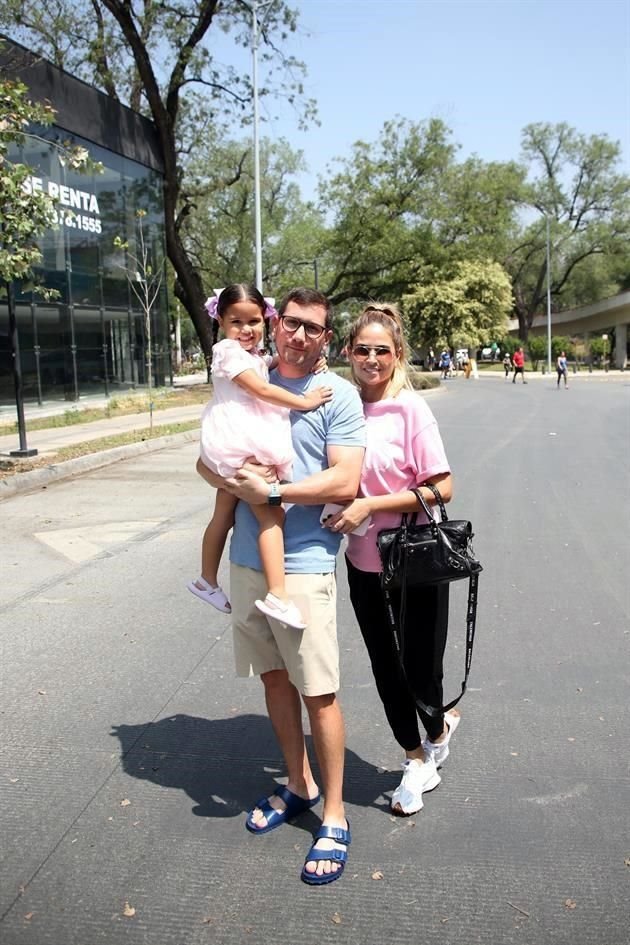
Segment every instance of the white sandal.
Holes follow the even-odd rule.
[[[231,614],[231,606],[224,592],[220,586],[213,587],[201,576],[194,581],[189,582],[187,585],[188,590],[203,601],[210,604],[222,613]]]
[[[296,629],[305,629],[306,625],[298,608],[292,601],[284,601],[269,592],[264,601],[256,600],[255,605],[259,610],[267,616],[275,619]]]

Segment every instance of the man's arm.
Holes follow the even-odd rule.
[[[279,485],[279,489],[283,502],[301,505],[317,505],[329,503],[345,504],[353,500],[358,493],[364,453],[364,447],[332,445],[327,448],[328,468],[297,482]],[[270,489],[268,483],[258,475],[244,468],[232,479],[225,480],[225,487],[232,494],[252,505],[265,503],[268,499]]]

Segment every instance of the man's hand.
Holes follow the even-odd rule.
[[[230,478],[225,481],[227,490],[233,495],[251,505],[264,504],[267,502],[270,490],[269,484],[264,478],[244,467],[237,471],[234,477]]]
[[[268,483],[270,484],[278,481],[278,475],[276,467],[260,464],[254,456],[252,456],[247,458],[243,465],[243,469],[256,474],[264,479]]]

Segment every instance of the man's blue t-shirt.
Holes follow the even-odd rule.
[[[291,411],[292,439],[295,453],[292,481],[297,482],[328,467],[327,446],[365,447],[365,424],[360,397],[352,385],[331,372],[324,376],[309,374],[304,378],[290,379],[273,370],[270,381],[296,394],[302,394],[316,386],[330,386],[333,390],[333,400],[309,412]],[[321,526],[320,519],[323,505],[309,506],[292,505],[287,512],[284,526],[285,566],[286,573],[329,573],[335,570],[335,560],[342,537]],[[258,522],[246,502],[239,502],[236,510],[235,523],[230,548],[231,563],[261,571],[262,567],[258,551]]]

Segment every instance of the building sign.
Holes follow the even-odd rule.
[[[102,230],[99,205],[96,195],[87,191],[61,184],[35,176],[30,176],[24,180],[23,188],[27,193],[44,192],[55,202],[54,217],[56,223],[80,230],[88,231],[100,234]]]

